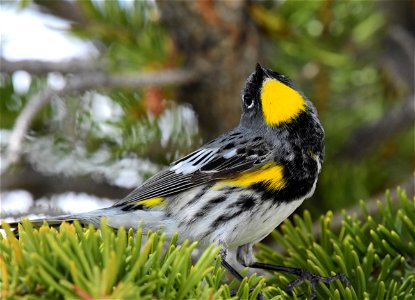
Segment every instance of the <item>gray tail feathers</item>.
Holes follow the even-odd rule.
[[[32,225],[34,228],[38,228],[42,226],[46,220],[49,226],[54,227],[58,227],[61,223],[66,222],[72,222],[78,219],[74,218],[73,218],[69,215],[64,215],[60,216],[52,217],[48,218],[44,218],[29,220]],[[7,223],[11,230],[15,232],[17,231],[18,227],[18,225],[22,223],[21,221],[15,221],[17,222],[13,222]],[[3,225],[4,221],[3,220],[1,225],[0,223],[0,228],[4,228]]]
[[[49,226],[54,227],[59,227],[61,223],[66,222],[70,223],[76,220],[85,225],[91,224],[95,226],[99,226],[101,217],[105,214],[105,210],[110,208],[105,208],[103,209],[95,210],[90,212],[68,215],[62,215],[54,217],[44,218],[29,220],[33,227],[37,228],[41,227],[46,220]],[[21,221],[7,223],[12,231],[16,232]],[[0,224],[0,228],[4,228],[2,224]]]

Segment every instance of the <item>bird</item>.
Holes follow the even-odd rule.
[[[242,111],[239,125],[202,146],[151,177],[125,197],[110,207],[84,213],[54,217],[46,220],[51,226],[76,220],[83,224],[99,225],[102,217],[106,218],[108,226],[115,228],[133,228],[142,227],[143,232],[161,230],[169,236],[178,233],[180,241],[188,240],[197,241],[201,247],[215,243],[219,245],[222,265],[241,282],[243,277],[229,262],[228,258],[232,254],[244,267],[296,274],[299,278],[287,286],[289,293],[296,286],[307,280],[312,284],[312,298],[316,299],[316,282],[321,281],[327,284],[335,280],[350,281],[343,273],[328,277],[323,277],[300,268],[273,265],[257,262],[253,253],[253,245],[266,237],[283,221],[291,215],[305,200],[313,195],[324,158],[324,131],[313,103],[299,90],[289,78],[258,63],[254,71],[249,75],[241,92],[241,103]],[[35,225],[41,226],[44,219],[30,221]]]

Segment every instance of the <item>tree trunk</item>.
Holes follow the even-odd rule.
[[[206,141],[215,137],[227,130],[234,127],[239,123],[240,113],[240,92],[248,75],[253,71],[258,58],[260,41],[258,32],[248,15],[248,3],[244,1],[220,1],[201,0],[197,1],[158,1],[158,5],[161,12],[162,21],[169,31],[178,50],[183,57],[184,66],[203,70],[203,75],[197,81],[180,87],[178,95],[179,101],[191,104],[198,115],[202,138]]]

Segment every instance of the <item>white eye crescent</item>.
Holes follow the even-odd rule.
[[[243,98],[243,100],[245,104],[248,109],[251,109],[254,105],[255,104],[253,99],[252,97],[248,95],[244,95]]]

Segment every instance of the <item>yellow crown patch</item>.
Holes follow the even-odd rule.
[[[263,83],[261,94],[261,100],[264,119],[268,125],[273,126],[286,122],[288,122],[296,118],[300,113],[306,109],[306,103],[302,96],[297,91],[274,79],[269,79]]]

